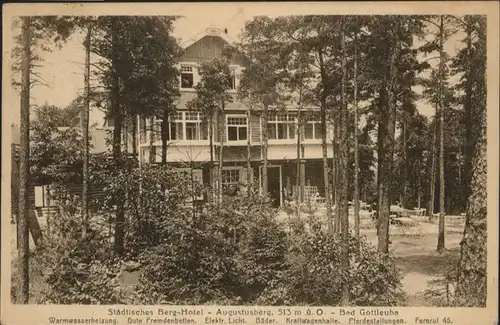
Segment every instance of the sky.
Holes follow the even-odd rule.
[[[32,105],[41,105],[45,103],[62,107],[67,106],[77,95],[82,93],[84,79],[83,75],[84,49],[82,45],[83,36],[77,34],[72,37],[62,49],[55,49],[51,52],[42,52],[43,61],[42,66],[36,70],[43,77],[46,84],[34,86],[31,92]],[[187,14],[175,22],[174,35],[181,39],[181,44],[209,27],[216,27],[222,29],[227,28],[229,36],[236,40],[244,25],[245,21],[251,20],[254,15],[258,13],[236,7],[229,7],[225,10],[221,11],[216,15],[204,15],[199,12],[192,14]],[[417,106],[420,112],[427,116],[433,116],[434,108],[424,102],[418,102]],[[446,51],[453,56],[459,45],[459,38],[455,38],[446,44]],[[91,122],[101,122],[102,115],[98,112],[91,112]],[[19,110],[11,110],[14,115],[14,120],[18,120]],[[19,103],[19,97],[16,93],[16,99]]]

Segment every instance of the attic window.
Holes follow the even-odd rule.
[[[193,67],[191,66],[181,66],[181,88],[193,88],[194,84],[194,76]]]

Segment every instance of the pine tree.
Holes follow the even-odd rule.
[[[82,227],[82,236],[84,239],[87,235],[88,230],[89,208],[89,189],[88,185],[89,161],[89,121],[90,99],[91,94],[90,91],[90,63],[91,43],[92,27],[90,24],[87,28],[87,34],[84,42],[85,52],[85,64],[84,85],[85,89],[84,100],[84,106],[81,112],[81,125],[83,141],[83,155],[82,178],[82,214],[83,218]]]
[[[445,35],[444,18],[442,15],[439,19],[439,71],[439,129],[440,133],[439,142],[439,154],[440,188],[440,203],[439,226],[437,250],[441,251],[445,249],[445,238],[444,234],[445,230],[445,192],[444,159],[444,90],[445,68],[445,60],[444,45]]]
[[[355,26],[354,35],[354,48],[353,59],[354,63],[353,70],[353,100],[354,122],[354,205],[355,235],[358,239],[360,235],[360,197],[359,174],[359,123],[358,100],[358,26]]]
[[[461,244],[461,256],[458,264],[457,285],[456,293],[458,306],[477,307],[485,307],[487,294],[487,187],[486,127],[486,21],[485,17],[473,16],[468,18],[473,25],[473,34],[477,38],[472,50],[467,50],[460,63],[467,66],[472,63],[474,67],[464,77],[466,89],[469,84],[467,78],[472,79],[472,91],[471,98],[465,97],[471,101],[471,106],[465,109],[474,109],[473,118],[470,122],[469,131],[467,140],[474,144],[474,152],[471,164],[472,168],[472,176],[466,213],[466,221],[463,238]]]
[[[17,43],[13,50],[12,57],[19,60],[13,64],[12,70],[21,74],[21,83],[13,82],[13,86],[20,86],[21,99],[20,104],[20,127],[19,170],[19,194],[18,225],[18,245],[21,268],[21,291],[18,295],[21,303],[25,304],[29,303],[29,290],[30,286],[29,271],[29,241],[30,227],[29,220],[31,211],[30,200],[31,177],[30,168],[30,88],[36,84],[45,84],[40,76],[34,69],[34,63],[41,60],[35,49],[50,51],[50,44],[60,45],[69,36],[71,27],[67,24],[66,20],[53,16],[24,16],[19,19],[21,26],[21,33],[16,39]]]
[[[30,181],[29,152],[30,132],[29,134],[30,116],[30,77],[32,57],[31,55],[32,21],[31,17],[26,16],[22,18],[22,32],[21,36],[22,44],[21,89],[21,100],[20,149],[19,159],[20,185],[19,201],[18,232],[19,249],[21,264],[21,284],[19,298],[21,303],[27,304],[29,300],[30,283],[29,270],[29,216],[31,208],[29,195]]]

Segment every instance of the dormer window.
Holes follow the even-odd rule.
[[[194,74],[193,67],[191,66],[183,66],[185,65],[181,66],[181,88],[193,88],[194,86]]]

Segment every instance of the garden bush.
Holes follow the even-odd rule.
[[[392,256],[382,256],[364,238],[358,239],[350,236],[349,241],[350,262],[348,271],[342,268],[341,251],[343,242],[340,235],[332,235],[322,231],[307,232],[292,242],[292,246],[288,255],[290,267],[284,275],[285,279],[284,284],[279,290],[285,298],[283,302],[292,305],[339,305],[342,299],[342,290],[347,283],[350,293],[349,300],[352,305],[359,306],[390,306],[400,304],[404,298],[399,275]],[[359,254],[355,252],[359,244],[360,249]]]
[[[147,250],[142,254],[144,267],[137,290],[137,299],[145,303],[155,303],[164,302],[182,304],[202,304],[206,303],[231,304],[246,304],[254,302],[266,288],[277,279],[277,275],[284,269],[287,246],[285,232],[275,221],[276,211],[269,206],[267,198],[259,196],[254,190],[238,196],[226,196],[221,203],[208,203],[203,210],[188,218],[181,214],[170,216],[171,234],[165,242],[153,249]]]
[[[111,251],[108,238],[100,229],[90,228],[86,237],[82,239],[81,232],[81,223],[76,220],[81,220],[81,216],[61,214],[58,219],[54,220],[54,224],[71,224],[72,228],[58,228],[65,231],[60,233],[55,228],[44,240],[43,244],[36,252],[38,264],[41,270],[40,274],[47,287],[39,301],[43,303],[70,304],[117,304],[124,301],[117,277],[121,267],[122,261],[114,256]],[[69,218],[73,220],[64,220]]]

